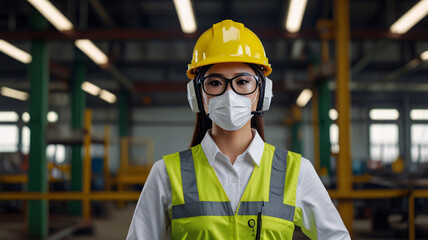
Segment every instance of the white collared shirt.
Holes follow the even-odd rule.
[[[302,208],[302,231],[312,239],[351,239],[342,221],[325,188],[321,182],[312,165],[308,160],[302,157],[297,186],[296,197],[296,207]],[[170,239],[170,219],[168,214],[168,210],[172,205],[171,185],[164,161],[160,160],[155,163],[144,186],[135,210],[128,234],[127,239],[132,240],[136,239],[140,240],[145,239],[155,240],[160,239]],[[257,131],[253,129],[253,133],[254,137],[248,148],[241,154],[237,158],[233,165],[229,161],[228,157],[221,152],[211,137],[209,131],[201,142],[201,146],[210,164],[213,168],[232,205],[232,209],[236,212],[241,197],[248,183],[255,165],[259,166],[264,148],[264,143]]]

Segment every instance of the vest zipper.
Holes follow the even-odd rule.
[[[258,211],[257,221],[257,225],[256,240],[260,240],[261,234],[262,223],[262,219],[261,217],[263,210],[264,206],[264,202],[263,200],[262,205],[260,211],[259,213]]]

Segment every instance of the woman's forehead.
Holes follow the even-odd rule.
[[[205,74],[206,75],[212,73],[216,73],[221,74],[227,76],[233,76],[237,74],[247,72],[245,73],[256,74],[253,70],[248,64],[244,63],[235,62],[231,62],[229,63],[221,63],[215,64],[209,68]]]

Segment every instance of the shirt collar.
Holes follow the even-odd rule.
[[[256,130],[252,129],[254,137],[249,146],[242,154],[248,154],[250,159],[258,166],[260,166],[261,158],[263,153],[264,147],[264,142]],[[212,130],[208,130],[205,135],[201,142],[201,146],[205,154],[211,167],[214,163],[217,155],[223,155],[215,143],[210,134]]]

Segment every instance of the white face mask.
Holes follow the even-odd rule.
[[[224,130],[233,131],[237,130],[241,128],[251,119],[253,115],[251,110],[251,106],[257,98],[257,95],[252,103],[249,97],[240,95],[231,90],[229,90],[222,95],[214,97],[209,100],[208,108],[209,118],[213,121]],[[204,99],[205,103],[206,103],[205,97]]]

